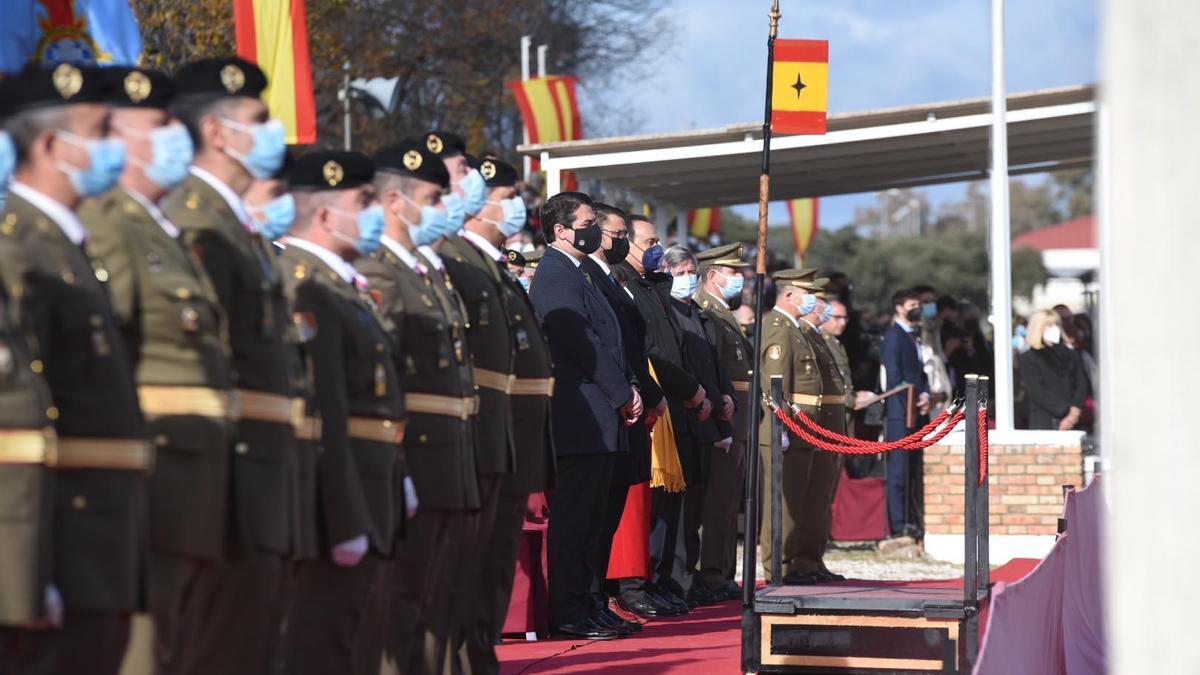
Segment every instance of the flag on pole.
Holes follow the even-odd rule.
[[[773,73],[771,99],[772,108],[771,125],[773,132],[781,134],[826,134],[826,120],[828,92],[828,40],[776,40],[774,50]]]
[[[819,200],[815,198],[809,199],[794,199],[787,202],[788,212],[794,241],[796,257],[800,258],[805,254],[819,230]]]
[[[136,19],[129,0],[37,0],[32,1],[0,3],[4,18],[0,23],[0,72],[18,72],[29,62],[51,65],[61,63],[81,65],[135,65],[141,56],[142,42]]]
[[[692,236],[703,239],[714,233],[720,232],[721,224],[719,208],[704,208],[687,211],[687,219],[689,232]]]
[[[530,143],[545,143],[583,139],[581,120],[576,91],[577,78],[570,76],[545,76],[522,81],[518,80],[506,82],[515,97],[523,119]],[[563,189],[570,191],[578,188],[578,181],[574,172],[566,171],[563,176]],[[530,164],[533,170],[539,170],[539,162],[535,160]]]
[[[263,96],[273,116],[281,120],[287,130],[287,141],[291,144],[311,144],[316,142],[316,120],[304,0],[234,0],[235,29],[238,56],[255,63],[265,72],[268,79],[268,87]]]

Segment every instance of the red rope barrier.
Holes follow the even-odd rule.
[[[987,481],[988,463],[989,444],[988,437],[988,424],[987,411],[986,407],[981,407],[978,411],[978,430],[979,452],[979,464],[980,468],[979,477],[979,485],[983,485]]]
[[[795,411],[795,416],[811,431],[841,445],[858,448],[872,448],[872,452],[883,452],[902,447],[909,442],[922,439],[953,414],[958,414],[958,406],[952,406],[938,415],[926,425],[912,434],[901,439],[885,443],[848,437],[825,428],[801,411]]]
[[[865,455],[880,452],[877,448],[881,446],[899,444],[894,447],[889,447],[888,450],[917,450],[926,448],[935,444],[943,439],[964,417],[961,411],[957,412],[944,427],[931,437],[927,439],[906,439],[888,444],[879,444],[875,447],[847,447],[826,442],[809,433],[796,422],[788,416],[782,407],[775,407],[775,414],[788,429],[812,446],[823,450],[840,454]]]

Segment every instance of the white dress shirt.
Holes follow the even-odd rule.
[[[478,248],[486,255],[497,261],[504,262],[506,261],[504,254],[489,241],[480,234],[464,229],[459,232],[460,236],[473,244]]]
[[[427,270],[417,257],[397,242],[385,235],[381,237],[381,243],[390,251],[404,262],[411,269],[422,275],[426,274]]]
[[[57,224],[67,238],[76,245],[80,245],[87,239],[87,232],[75,212],[60,203],[37,190],[19,181],[13,181],[10,186],[10,192],[24,199],[37,208]]]
[[[180,231],[173,223],[168,220],[160,208],[143,195],[135,190],[127,188],[121,188],[133,199],[146,210],[163,230],[173,239],[178,238]]]
[[[251,220],[240,196],[235,193],[229,186],[212,174],[201,168],[192,165],[190,172],[212,187],[222,198],[242,224],[248,231],[252,231]]]
[[[285,247],[293,247],[301,249],[313,254],[337,273],[343,280],[352,285],[356,285],[358,275],[354,267],[337,254],[321,246],[310,241],[294,237],[286,237],[283,241]]]

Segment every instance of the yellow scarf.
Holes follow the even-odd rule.
[[[652,465],[650,487],[662,487],[671,493],[682,492],[687,489],[674,436],[669,409],[656,423],[651,432]],[[651,375],[657,383],[659,381],[651,363],[649,367]]]

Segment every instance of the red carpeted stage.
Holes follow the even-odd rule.
[[[740,627],[741,607],[740,602],[730,601],[719,605],[701,608],[685,617],[652,621],[640,635],[620,640],[588,641],[545,640],[536,642],[508,639],[498,649],[503,675],[516,675],[520,673],[560,673],[681,674],[736,673],[740,671],[741,631]],[[805,588],[835,592],[838,587],[879,589],[889,593],[913,593],[957,590],[961,594],[963,579],[901,582],[849,580],[841,583]],[[1037,560],[1015,559],[991,572],[991,581],[1016,582],[1037,565]]]

